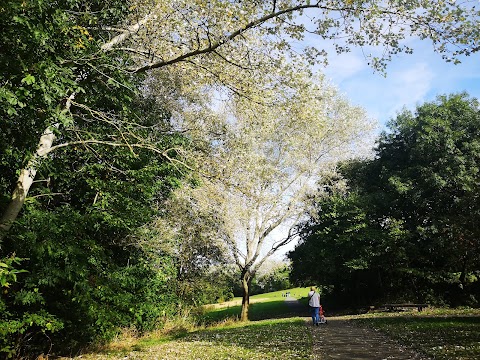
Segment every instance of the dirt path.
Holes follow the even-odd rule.
[[[310,317],[305,317],[306,325],[310,328],[313,340],[313,351],[315,360],[329,360],[333,359],[346,360],[425,360],[427,359],[414,351],[398,344],[381,333],[372,330],[351,325],[348,321],[338,318],[327,318],[328,324],[318,326],[312,326],[312,322]],[[287,298],[286,301],[292,311],[298,312],[299,316],[304,316],[308,315],[308,309],[294,298]]]
[[[351,325],[348,321],[334,318],[329,318],[328,324],[317,327],[311,326],[311,320],[307,323],[312,329],[314,359],[318,359],[325,360],[330,359],[367,360],[381,360],[385,359],[404,360],[414,360],[427,359],[414,351],[398,344],[381,333],[372,330]]]

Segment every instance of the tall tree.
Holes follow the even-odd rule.
[[[367,306],[380,301],[388,301],[403,290],[399,274],[406,266],[405,251],[405,235],[400,223],[387,214],[383,214],[383,222],[377,215],[377,204],[374,198],[379,194],[367,194],[351,190],[338,192],[334,191],[323,197],[315,200],[315,206],[309,217],[300,227],[300,239],[294,250],[287,253],[292,265],[291,278],[297,284],[319,284],[330,307],[344,307]],[[352,187],[356,189],[356,185],[349,182]]]
[[[358,285],[364,283],[373,301],[393,299],[448,302],[454,304],[477,301],[469,295],[477,296],[472,282],[478,284],[475,274],[480,264],[478,232],[474,225],[478,222],[479,165],[478,150],[480,135],[478,101],[462,94],[441,96],[435,101],[418,106],[415,112],[405,111],[390,123],[390,131],[383,134],[378,144],[377,157],[371,161],[352,164],[342,167],[342,173],[348,182],[350,189],[346,194],[334,195],[316,202],[317,210],[304,225],[301,244],[290,254],[295,280],[316,280],[325,285],[332,285],[349,294],[356,294]],[[319,273],[309,264],[328,263],[327,270]],[[367,273],[375,275],[369,285],[360,280]],[[348,270],[350,277],[342,277]]]
[[[284,66],[284,77],[288,78],[284,86],[274,86],[272,91],[263,93],[263,102],[254,104],[242,97],[238,98],[227,113],[224,136],[213,143],[212,159],[203,171],[213,178],[206,177],[203,186],[192,190],[191,195],[196,202],[207,208],[215,208],[220,217],[219,221],[226,235],[225,239],[241,275],[243,294],[241,319],[247,320],[251,281],[262,264],[273,254],[296,238],[296,225],[306,212],[306,196],[314,190],[316,185],[335,172],[335,165],[337,161],[361,154],[366,148],[362,146],[372,128],[371,124],[361,109],[351,106],[320,76],[310,79],[310,73]]]
[[[439,96],[436,101],[419,106],[414,113],[406,111],[398,116],[390,125],[392,131],[380,140],[378,161],[382,170],[381,176],[386,188],[396,196],[396,217],[401,218],[418,243],[417,261],[412,265],[434,272],[444,271],[459,274],[460,287],[465,288],[468,274],[479,267],[480,246],[478,229],[473,225],[478,222],[479,178],[480,115],[478,100],[470,98],[465,94],[447,96]]]
[[[97,147],[87,150],[79,146],[65,147],[38,168],[38,181],[34,185],[22,216],[16,224],[16,231],[9,234],[2,245],[2,254],[13,254],[24,259],[20,268],[27,270],[0,298],[1,352],[17,351],[16,356],[49,351],[52,342],[54,352],[77,349],[89,342],[109,339],[117,333],[119,328],[133,326],[140,331],[150,328],[167,314],[172,314],[182,301],[176,293],[176,264],[171,254],[157,251],[145,245],[146,235],[142,230],[154,217],[182,176],[182,170],[148,150],[132,152],[126,147]],[[155,108],[155,102],[138,98],[133,105],[147,132],[152,123],[157,126],[161,118],[164,123],[164,130],[168,129],[169,114]],[[158,146],[181,146],[184,139],[180,136],[164,135],[157,136]],[[88,129],[95,134],[110,134],[109,124],[92,122]],[[67,142],[77,140],[73,132],[68,139],[65,134],[60,140]]]

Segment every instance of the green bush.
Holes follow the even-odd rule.
[[[32,305],[44,302],[42,296],[36,291],[20,291],[16,293],[12,290],[17,286],[18,280],[17,275],[28,271],[17,268],[23,259],[11,256],[6,258],[0,259],[0,288],[1,292],[0,305],[0,353],[9,358],[18,355],[29,348],[32,339],[36,338],[40,338],[44,341],[48,339],[49,335],[62,329],[63,323],[54,316],[42,309],[32,312],[23,312],[23,306],[27,304]]]

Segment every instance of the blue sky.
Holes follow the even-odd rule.
[[[329,59],[329,64],[326,68],[320,69],[345,96],[354,104],[364,107],[370,116],[378,120],[383,130],[386,122],[396,115],[398,111],[405,107],[413,111],[418,104],[435,99],[437,95],[455,93],[466,91],[472,96],[480,99],[480,53],[461,58],[462,63],[457,65],[445,62],[440,55],[434,52],[431,44],[427,41],[415,40],[413,45],[415,54],[401,54],[393,58],[388,66],[386,77],[379,73],[375,73],[368,65],[360,49],[355,49],[351,53],[339,55],[332,54]]]

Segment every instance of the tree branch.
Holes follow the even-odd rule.
[[[165,61],[154,62],[131,70],[136,73],[143,72],[149,70],[159,68],[174,64],[196,56],[212,52],[221,46],[231,41],[246,31],[255,27],[269,20],[280,16],[286,14],[309,8],[319,8],[318,2],[317,4],[308,4],[300,5],[271,13],[250,22],[241,28],[235,31],[223,39],[214,43],[209,43],[209,45],[203,48],[188,52],[175,58]]]
[[[101,48],[104,51],[109,51],[113,49],[115,45],[121,43],[134,33],[138,32],[143,25],[152,17],[154,12],[152,12],[144,17],[143,19],[135,24],[130,26],[122,33],[114,37],[108,42],[102,45]]]

